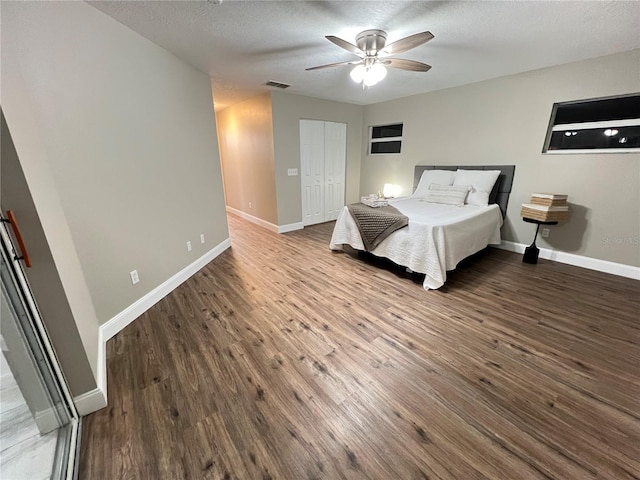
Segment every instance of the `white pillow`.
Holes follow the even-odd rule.
[[[457,170],[453,185],[471,185],[473,188],[467,197],[466,202],[468,205],[488,206],[489,196],[492,189],[501,172],[500,170],[461,170]]]
[[[431,184],[427,193],[423,200],[426,202],[443,204],[457,206],[463,206],[466,198],[471,188],[470,185],[463,186],[461,185],[445,185]]]
[[[451,185],[454,183],[454,179],[456,172],[452,170],[425,170],[422,174],[418,185],[413,195],[415,197],[424,197],[427,195],[430,184]]]

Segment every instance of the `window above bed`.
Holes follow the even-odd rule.
[[[369,126],[369,142],[368,155],[382,155],[397,154],[401,153],[402,138],[403,130],[403,123],[392,124],[373,126]]]
[[[599,153],[608,152],[613,153],[636,152],[640,151],[640,94],[631,94],[622,96],[558,103],[553,105],[549,126],[542,153]]]

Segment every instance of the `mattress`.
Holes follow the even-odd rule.
[[[502,225],[502,216],[498,205],[493,204],[485,207],[468,205],[460,206],[452,206],[425,202],[421,198],[405,197],[388,202],[409,218],[409,225],[393,233],[370,252],[377,256],[387,258],[399,265],[404,266],[415,272],[425,274],[423,285],[426,290],[440,288],[446,282],[446,272],[455,269],[460,261],[490,245],[501,243],[500,229]],[[359,250],[365,249],[356,224],[349,212],[347,207],[343,207],[337,219],[330,243],[331,250],[341,250],[345,244]]]

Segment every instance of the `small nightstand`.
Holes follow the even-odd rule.
[[[559,221],[542,221],[534,219],[523,217],[523,221],[537,225],[536,230],[532,244],[525,249],[522,262],[532,264],[537,264],[539,254],[539,250],[536,245],[536,240],[538,233],[540,225],[557,225]]]

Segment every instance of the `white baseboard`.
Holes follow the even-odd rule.
[[[100,328],[103,344],[107,341],[163,298],[224,251],[230,247],[230,240],[228,238],[198,259],[155,288],[121,312],[103,324]]]
[[[74,398],[74,402],[79,415],[84,416],[101,409],[107,406],[107,402],[106,389],[104,392],[99,388],[95,388],[95,389],[80,395]]]
[[[563,252],[545,248],[540,248],[539,258],[546,259],[598,271],[608,273],[633,279],[640,280],[640,267],[636,267],[574,254]],[[509,241],[502,241],[501,245],[495,245],[495,247],[509,251],[523,254],[527,245]]]
[[[236,215],[244,219],[278,234],[278,226],[259,218],[242,211],[226,205],[226,211]]]
[[[277,232],[280,233],[285,233],[293,231],[300,230],[304,228],[304,226],[303,222],[298,222],[290,224],[284,225],[283,225],[276,227],[278,228]]]
[[[104,396],[105,404],[108,403],[107,380],[107,367],[106,346],[107,338],[104,337],[104,332],[102,328],[99,328],[98,335],[99,336],[98,341],[99,341],[98,348],[98,359],[97,386]]]
[[[45,409],[44,411],[36,411],[34,416],[34,420],[40,433],[44,435],[60,427],[59,418],[56,411],[55,407]]]
[[[138,300],[121,312],[100,326],[99,331],[97,388],[74,398],[74,402],[80,415],[86,415],[107,406],[107,371],[106,342],[189,278],[232,245],[228,238],[215,247]]]
[[[280,226],[276,225],[254,216],[242,211],[226,205],[226,211],[269,230],[276,233],[286,233],[292,231],[299,230],[305,228],[302,222],[293,223]]]
[[[73,398],[74,403],[77,411],[80,416],[84,416],[99,410],[107,406],[108,402],[107,385],[106,339],[104,336],[103,324],[98,331],[97,385],[97,388]]]

